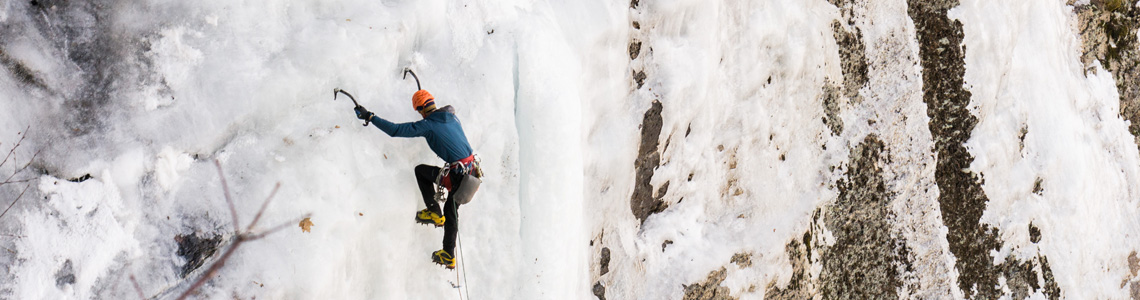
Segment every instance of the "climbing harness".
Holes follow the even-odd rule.
[[[454,195],[453,199],[456,203],[462,205],[470,202],[481,183],[481,178],[483,174],[480,166],[478,157],[475,154],[455,162],[445,164],[435,179],[436,189],[435,197],[437,203],[445,201],[444,196],[444,190],[451,191]],[[462,176],[462,180],[458,188],[455,188],[451,176]]]

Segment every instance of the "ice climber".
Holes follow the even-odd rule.
[[[443,248],[432,253],[432,261],[451,269],[455,269],[455,261],[454,257],[458,227],[458,206],[467,200],[456,200],[456,192],[464,183],[464,176],[469,175],[481,177],[481,173],[472,150],[459,120],[450,105],[437,109],[433,96],[427,91],[421,89],[414,93],[412,100],[413,108],[422,115],[422,120],[406,123],[394,123],[379,117],[359,105],[355,109],[358,118],[369,121],[391,137],[424,137],[431,150],[446,162],[443,168],[422,164],[415,167],[414,171],[426,208],[418,212],[415,217],[416,222],[444,228]],[[442,211],[435,195],[443,191],[435,185],[448,189],[447,197]]]

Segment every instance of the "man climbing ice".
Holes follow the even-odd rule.
[[[470,200],[470,195],[456,197],[460,187],[466,183],[477,187],[478,182],[464,182],[479,180],[466,175],[482,177],[472,149],[466,137],[459,120],[450,105],[437,109],[433,97],[427,90],[419,89],[412,97],[413,108],[424,118],[416,122],[402,123],[393,123],[377,116],[362,106],[356,106],[355,110],[358,118],[370,122],[391,137],[424,137],[432,151],[447,162],[443,168],[422,164],[417,166],[414,171],[426,208],[418,212],[415,217],[416,222],[444,228],[443,249],[436,251],[432,254],[432,261],[451,269],[455,268],[454,252],[458,228],[458,206]],[[437,201],[436,193],[442,193],[442,187],[449,191],[442,211]]]

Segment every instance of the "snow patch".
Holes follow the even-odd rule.
[[[158,68],[156,71],[168,87],[174,90],[183,90],[187,88],[186,81],[194,72],[196,67],[201,64],[204,58],[203,52],[187,44],[186,39],[203,38],[203,33],[182,27],[166,28],[160,33],[162,37],[153,43],[152,50],[148,54]],[[175,101],[174,95],[168,95],[160,94],[157,86],[150,86],[143,99],[142,105],[146,111],[152,111],[160,107],[171,105]],[[216,16],[213,21],[216,25]]]
[[[189,154],[175,150],[169,146],[163,148],[158,154],[155,163],[155,167],[156,179],[164,191],[169,191],[174,187],[176,182],[180,179],[180,172],[186,171],[194,160]]]
[[[24,225],[22,235],[28,237],[15,240],[15,251],[22,262],[11,269],[21,284],[12,287],[15,298],[24,299],[83,299],[96,297],[98,291],[107,288],[106,278],[113,272],[122,268],[127,260],[138,253],[140,245],[133,237],[134,223],[120,218],[117,214],[125,211],[118,189],[113,183],[95,179],[77,183],[49,176],[43,176],[38,179],[38,190],[45,195],[44,207],[52,213],[45,214],[34,211],[23,212],[18,217]],[[105,171],[100,178],[110,178],[110,173]],[[70,261],[70,271],[64,266]]]

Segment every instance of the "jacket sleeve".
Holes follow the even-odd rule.
[[[374,115],[371,120],[372,124],[390,136],[395,137],[424,137],[430,130],[428,124],[426,124],[426,120],[406,123],[393,123],[384,119]]]

